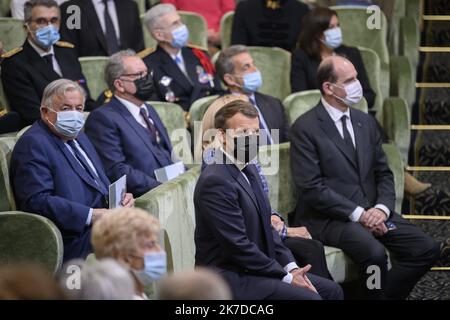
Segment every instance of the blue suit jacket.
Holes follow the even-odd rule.
[[[92,251],[90,243],[90,226],[85,226],[90,208],[106,208],[105,196],[99,189],[96,183],[87,172],[79,163],[60,138],[53,134],[42,121],[38,120],[18,141],[13,151],[11,161],[11,179],[18,208],[24,211],[40,214],[52,220],[61,231],[64,243],[64,259],[84,258]],[[108,186],[110,182],[106,176],[100,160],[94,148],[84,133],[80,133],[76,140],[91,160],[104,184]]]
[[[137,198],[160,184],[155,178],[154,170],[163,167],[172,163],[170,156],[172,149],[171,143],[165,127],[153,107],[147,105],[148,113],[161,137],[161,144],[152,143],[148,130],[139,124],[132,115],[118,99],[113,98],[110,102],[91,113],[85,125],[85,131],[96,148],[102,160],[109,178],[114,181],[126,174],[127,178],[127,190]]]
[[[209,164],[202,172],[195,188],[194,199],[196,218],[195,240],[196,246],[196,265],[213,267],[224,273],[230,272],[239,274],[281,279],[287,274],[283,267],[289,263],[295,261],[290,251],[283,244],[278,234],[271,226],[271,209],[269,201],[264,193],[261,184],[259,195],[255,193],[238,168],[233,164]],[[259,176],[255,168],[251,168],[258,183],[260,183]],[[231,283],[232,286],[238,284]]]

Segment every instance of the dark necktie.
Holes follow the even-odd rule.
[[[119,47],[118,40],[116,36],[116,31],[113,24],[112,19],[109,13],[108,6],[108,0],[103,0],[103,1],[105,8],[104,12],[105,28],[105,34],[107,42],[108,50],[108,54],[111,55],[119,51]]]
[[[255,196],[257,200],[260,211],[261,218],[266,240],[267,248],[267,255],[272,258],[275,258],[275,253],[273,236],[271,228],[270,219],[270,212],[264,212],[264,208],[269,209],[265,204],[266,200],[264,198],[265,196],[264,191],[260,183],[261,179],[254,164],[249,164],[241,171],[244,173],[248,180]]]
[[[48,55],[44,55],[43,57],[49,66],[53,69],[53,54],[46,54]]]
[[[147,110],[143,108],[140,108],[140,113],[144,120],[147,125],[149,131],[152,139],[152,141],[157,141],[157,133],[156,129],[154,125],[150,120],[147,113]]]
[[[353,149],[354,149],[353,141],[352,140],[346,124],[347,119],[347,115],[343,115],[341,118],[341,120],[343,128],[343,137],[345,144]]]
[[[269,145],[271,144],[271,140],[269,136],[270,134],[269,128],[265,127],[262,121],[262,114],[258,111],[255,99],[250,97],[249,98],[250,103],[255,107],[255,108],[258,112],[259,116],[259,126],[260,130],[264,130],[265,134],[264,136],[262,135],[260,136],[266,138],[264,142],[261,138],[260,142],[263,146],[265,144]]]
[[[88,163],[86,159],[81,153],[77,147],[73,139],[66,142],[71,148],[77,160],[81,163],[82,167],[86,170],[99,187],[101,192],[104,196],[108,195],[108,190],[106,186],[105,185],[95,173],[91,167]]]

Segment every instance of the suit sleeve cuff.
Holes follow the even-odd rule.
[[[92,217],[93,211],[93,210],[94,209],[90,208],[87,219],[86,220],[86,226],[92,225],[91,224]]]
[[[388,220],[390,216],[390,211],[385,205],[381,204],[378,204],[374,207],[378,209],[379,209],[385,213],[387,217]]]
[[[294,269],[295,269],[299,268],[297,264],[295,263],[297,262],[291,262],[287,264],[284,268],[285,271],[289,273],[290,272]]]
[[[288,272],[286,276],[283,277],[282,281],[286,283],[291,284],[293,279],[293,275],[292,274]]]
[[[364,209],[362,207],[358,206],[351,214],[349,217],[350,220],[354,222],[358,222],[361,216],[364,211]]]

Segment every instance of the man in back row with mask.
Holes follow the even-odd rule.
[[[189,111],[191,105],[195,100],[207,96],[222,93],[223,91],[220,85],[220,81],[215,75],[214,67],[204,49],[198,48],[191,45],[187,46],[189,37],[189,31],[183,23],[174,6],[170,4],[159,4],[150,9],[145,16],[145,25],[152,36],[158,43],[157,49],[149,55],[151,49],[141,55],[149,68],[153,69],[157,100],[172,102],[179,104],[185,111]]]
[[[158,115],[153,107],[147,103],[154,92],[152,74],[140,57],[131,50],[119,52],[111,56],[105,70],[106,81],[114,96],[108,103],[91,113],[87,121],[85,131],[96,148],[105,167],[108,177],[113,181],[124,175],[127,175],[127,189],[138,197],[159,185],[155,175],[155,170],[173,164],[171,156],[172,146],[167,131]]]
[[[18,112],[22,121],[22,127],[30,125],[40,118],[40,104],[44,89],[50,82],[62,78],[70,79],[80,84],[87,93],[86,110],[91,111],[95,106],[95,102],[90,98],[86,80],[82,72],[74,47],[71,43],[59,41],[60,11],[58,4],[52,0],[31,0],[26,3],[24,9],[24,27],[27,31],[27,38],[22,47],[17,48],[3,55],[4,59],[1,66],[1,76],[5,94],[12,110]]]
[[[91,236],[91,226],[108,213],[108,187],[110,182],[105,173],[101,162],[94,148],[89,140],[81,130],[84,124],[83,114],[85,97],[84,90],[75,82],[65,79],[60,79],[50,83],[44,90],[41,106],[41,119],[35,122],[31,128],[25,132],[16,144],[11,157],[11,180],[17,205],[20,210],[45,216],[55,224],[61,232],[64,245],[64,261],[76,258],[86,258],[92,251],[90,240]],[[122,205],[129,207],[133,206],[134,200],[132,195],[127,193],[122,200]]]

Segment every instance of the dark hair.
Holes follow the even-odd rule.
[[[320,64],[318,68],[317,75],[317,82],[319,86],[319,88],[322,94],[324,94],[323,87],[323,83],[329,81],[327,82],[335,83],[337,80],[337,75],[336,75],[334,66],[333,59],[327,59]]]
[[[248,102],[241,100],[236,100],[227,104],[220,109],[216,114],[214,120],[214,125],[216,129],[221,129],[225,130],[228,128],[227,123],[228,120],[238,113],[240,113],[249,118],[256,118],[259,116],[258,112],[254,106]]]
[[[31,1],[27,1],[24,5],[24,21],[28,23],[31,19],[32,15],[32,9],[35,7],[39,6],[43,6],[48,8],[52,8],[55,7],[59,9],[60,8],[57,2],[53,0],[29,0]]]
[[[298,48],[306,52],[309,56],[320,60],[321,56],[320,54],[321,44],[320,38],[325,30],[328,30],[330,22],[333,16],[338,16],[336,11],[328,8],[322,7],[317,7],[317,8],[309,12],[303,17],[302,22],[303,27],[299,36],[297,44]]]

